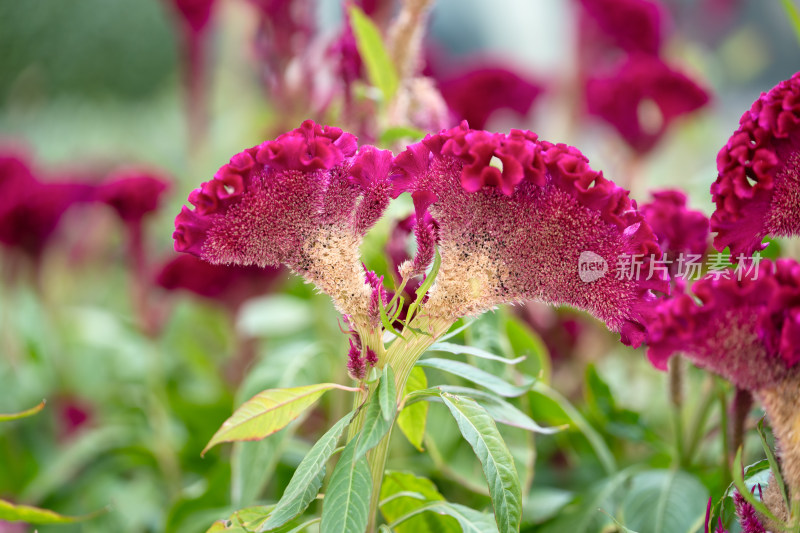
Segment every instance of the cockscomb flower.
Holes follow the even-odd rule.
[[[652,192],[653,200],[641,206],[640,210],[656,235],[660,247],[665,256],[671,276],[675,282],[676,276],[685,276],[689,274],[686,267],[690,262],[699,263],[708,251],[710,234],[708,218],[701,212],[687,209],[687,197],[683,192],[676,190],[662,190]]]
[[[714,273],[695,283],[692,289],[699,303],[689,295],[683,294],[662,303],[648,329],[648,357],[657,368],[666,369],[667,361],[672,355],[680,353],[699,366],[725,378],[739,388],[751,391],[763,406],[771,422],[776,438],[780,441],[784,462],[784,476],[794,490],[800,490],[800,434],[796,430],[800,421],[796,407],[800,404],[800,284],[800,265],[792,259],[781,259],[774,263],[766,259],[756,263],[742,262],[734,269]]]
[[[532,132],[513,130],[507,135],[469,129],[466,124],[426,138],[396,157],[395,192],[410,191],[418,209],[425,207],[438,222],[439,246],[442,260],[435,283],[429,292],[424,312],[433,318],[449,320],[468,315],[476,315],[497,305],[533,299],[548,303],[570,305],[590,312],[622,335],[623,342],[637,346],[643,339],[645,326],[654,297],[650,289],[668,292],[668,282],[660,271],[648,277],[647,265],[661,256],[654,235],[625,192],[590,168],[587,160],[575,147],[539,141]],[[609,271],[624,256],[640,258],[646,263],[640,275],[618,277]],[[580,270],[583,263],[592,263],[585,272]]]
[[[283,275],[283,269],[274,267],[263,268],[255,266],[215,265],[188,254],[180,254],[163,265],[157,275],[155,281],[160,287],[172,291],[182,290],[219,303],[235,314],[242,304],[249,299],[273,291]]]
[[[495,112],[502,109],[508,109],[523,117],[529,112],[535,100],[542,91],[541,87],[511,70],[495,67],[475,69],[450,77],[439,80],[437,84],[447,105],[459,121],[466,120],[474,129],[484,129],[488,121]]]
[[[622,138],[637,152],[644,153],[652,149],[675,120],[706,105],[710,99],[708,93],[688,76],[672,68],[657,57],[641,54],[630,55],[613,73],[588,78],[585,94],[588,112],[601,118],[615,128]]]
[[[719,251],[729,246],[733,255],[750,254],[765,247],[761,242],[765,236],[790,236],[800,234],[800,213],[798,201],[800,192],[800,72],[759,97],[741,118],[739,127],[717,156],[718,177],[710,189],[717,208],[711,218],[711,229],[718,233],[713,243]]]
[[[767,533],[754,507],[736,490],[734,493],[734,501],[737,517],[742,528],[742,533]],[[758,485],[759,491],[762,490]]]
[[[95,199],[112,207],[123,222],[127,224],[140,224],[145,215],[157,209],[162,195],[169,189],[169,182],[163,178],[155,176],[151,173],[131,169],[119,171],[113,174],[104,182],[98,186],[95,192]]]
[[[10,247],[20,250],[34,259],[39,259],[67,209],[79,202],[90,201],[92,193],[92,185],[69,181],[41,181],[35,177],[27,162],[13,155],[0,155],[0,242]]]
[[[321,126],[307,120],[301,127],[235,155],[213,178],[191,193],[189,200],[195,209],[184,208],[177,218],[174,235],[176,251],[191,253],[211,263],[268,266],[286,265],[332,297],[337,309],[353,318],[357,326],[367,322],[372,289],[366,280],[359,253],[362,237],[381,215],[389,202],[391,189],[388,173],[391,165],[391,152],[364,145],[357,153],[357,139],[337,128]]]

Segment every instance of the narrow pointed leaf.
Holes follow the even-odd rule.
[[[468,346],[445,342],[437,342],[430,346],[429,351],[436,351],[450,353],[456,355],[471,355],[479,358],[502,362],[506,364],[513,365],[523,361],[527,358],[523,356],[511,359],[496,355],[476,347]]]
[[[412,445],[419,451],[423,451],[422,445],[425,432],[428,410],[429,407],[427,402],[420,402],[410,405],[406,405],[399,413],[397,419],[397,425]],[[427,388],[427,379],[424,370],[420,367],[414,367],[411,372],[405,386],[404,393],[404,397],[413,392],[419,390],[423,390]]]
[[[355,413],[354,410],[341,419],[333,426],[318,440],[300,463],[280,499],[268,519],[258,531],[269,531],[283,525],[303,512],[314,499],[318,493],[325,475],[325,465],[335,450],[339,439],[344,430],[350,423]]]
[[[204,454],[215,445],[224,442],[256,440],[264,438],[280,430],[297,417],[327,391],[336,388],[346,390],[354,389],[331,383],[313,385],[283,389],[269,389],[258,394],[239,407],[229,419],[225,421],[206,446],[202,452]]]
[[[379,30],[368,16],[358,7],[352,6],[349,10],[350,21],[355,37],[358,51],[366,66],[367,74],[371,84],[381,90],[385,103],[392,99],[399,85],[398,75],[395,67],[385,47]]]
[[[737,490],[744,498],[750,504],[760,513],[769,519],[775,522],[780,522],[764,503],[763,503],[753,495],[747,487],[744,480],[744,475],[742,465],[742,447],[737,450],[733,465],[733,483]]]
[[[443,501],[437,501],[414,509],[391,524],[390,527],[395,527],[412,518],[426,512],[431,512],[455,518],[463,533],[494,533],[498,531],[497,525],[491,515],[483,513],[462,505]]]
[[[397,409],[397,399],[394,373],[388,363],[384,368],[383,373],[383,377],[381,381],[377,392],[382,415],[387,422],[392,420],[395,416]]]
[[[32,416],[38,413],[45,407],[46,401],[44,400],[32,408],[23,411],[18,413],[6,414],[0,414],[0,422],[10,421],[28,417]]]
[[[530,389],[535,381],[529,380],[524,386],[515,386],[494,375],[462,362],[436,358],[431,358],[427,359],[423,359],[417,362],[418,366],[433,368],[450,373],[468,380],[488,389],[501,396],[508,397],[514,397],[522,395]]]
[[[762,418],[757,425],[757,430],[761,440],[764,451],[769,463],[772,472],[775,478],[774,483],[776,483],[779,489],[787,509],[791,508],[785,484],[776,458],[773,452],[770,448],[767,442],[763,427],[764,418]]]
[[[473,449],[481,464],[488,484],[496,521],[500,533],[515,532],[519,530],[522,506],[521,488],[513,457],[489,414],[479,405],[474,400],[443,393],[442,399],[455,419],[463,436]]]
[[[384,373],[379,383],[376,393],[372,395],[366,407],[363,426],[357,437],[357,443],[356,458],[363,457],[371,449],[378,444],[383,437],[387,434],[391,427],[396,413],[396,404],[393,400],[387,408],[392,409],[391,416],[388,420],[384,417],[381,401],[381,391],[384,387],[389,388],[394,392],[394,378],[391,378],[391,385],[386,385],[389,381],[386,373]]]
[[[356,450],[357,439],[353,439],[344,449],[331,477],[324,499],[320,533],[363,533],[367,526],[372,486],[372,480],[368,463],[365,457],[356,458],[355,454]]]
[[[79,522],[92,518],[105,511],[99,511],[88,515],[78,516],[69,516],[61,515],[53,511],[48,510],[26,505],[16,504],[0,499],[0,521],[17,522],[25,522],[31,524],[62,524]]]
[[[436,247],[434,259],[431,269],[420,286],[416,291],[416,297],[413,303],[409,307],[406,317],[408,322],[410,323],[416,310],[427,292],[433,284],[438,273],[441,263],[441,255]]]

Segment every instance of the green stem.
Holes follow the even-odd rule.
[[[676,453],[675,458],[678,465],[684,465],[683,426],[682,414],[683,394],[683,360],[678,356],[670,358],[668,367],[669,375],[669,398],[671,406],[674,434]]]
[[[704,430],[706,422],[713,404],[712,400],[714,392],[714,380],[713,376],[709,374],[706,378],[703,387],[703,395],[700,400],[691,423],[689,437],[690,435],[689,444],[685,456],[685,465],[690,466],[704,435]]]
[[[723,481],[722,486],[727,486],[732,482],[731,475],[733,461],[730,449],[728,435],[727,404],[725,391],[721,388],[718,389],[718,398],[720,402],[721,416],[721,432],[723,451]],[[738,450],[738,446],[734,449]]]
[[[430,319],[425,316],[416,316],[410,326],[427,333],[416,333],[409,327],[402,332],[406,340],[398,338],[393,341],[388,350],[384,350],[382,342],[376,347],[372,343],[381,341],[378,336],[366,337],[362,336],[362,342],[365,342],[379,354],[379,366],[390,365],[394,371],[398,403],[402,400],[406,382],[417,360],[437,338],[446,332],[453,322],[442,319]],[[369,452],[367,456],[373,482],[367,532],[376,532],[377,515],[380,499],[381,487],[393,425],[389,431],[374,449]],[[359,413],[351,425],[348,434],[348,442],[362,429],[364,421],[363,413]],[[365,398],[358,394],[354,400],[357,407]],[[371,386],[366,400],[373,394],[377,387]],[[386,357],[380,357],[382,352]]]

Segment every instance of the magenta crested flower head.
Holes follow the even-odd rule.
[[[358,251],[363,236],[382,214],[390,199],[391,185],[388,175],[392,159],[391,153],[366,146],[357,151],[357,139],[337,128],[321,126],[307,120],[299,128],[237,154],[207,182],[188,196],[193,209],[185,207],[177,217],[174,238],[176,251],[191,253],[211,263],[268,266],[286,265],[332,297],[339,311],[354,317],[356,323],[367,323],[361,318],[368,314],[372,290],[366,279]]]
[[[95,192],[95,198],[113,208],[122,221],[129,224],[134,223],[140,223],[145,215],[157,209],[162,195],[169,189],[169,182],[150,173],[131,169],[116,172],[103,183],[98,186]]]
[[[668,292],[668,282],[663,271],[648,277],[648,264],[661,256],[654,235],[624,190],[591,169],[586,158],[573,147],[540,141],[532,132],[513,130],[507,135],[469,129],[466,124],[426,138],[396,157],[395,192],[410,191],[418,209],[424,206],[437,221],[441,265],[424,310],[431,317],[452,320],[459,316],[476,315],[499,304],[536,300],[554,304],[567,304],[587,311],[606,322],[612,330],[620,332],[624,343],[640,345],[654,297],[650,289]],[[613,271],[620,257],[640,257],[646,263],[640,275],[615,277]],[[582,272],[583,263],[592,263],[591,271]]]
[[[710,233],[708,218],[701,212],[687,209],[687,196],[680,190],[660,190],[652,192],[653,200],[641,206],[640,210],[654,232],[658,240],[659,246],[670,262],[670,273],[673,277],[678,274],[679,267],[687,261],[694,260],[699,262],[708,250]]]
[[[623,139],[637,152],[644,153],[652,149],[675,120],[708,104],[709,94],[689,77],[675,70],[658,58],[644,54],[632,54],[612,74],[590,78],[586,86],[586,100],[589,113],[601,118],[615,128]]]
[[[790,236],[800,234],[800,212],[797,200],[800,189],[800,73],[796,73],[789,79],[780,83],[768,92],[761,95],[741,118],[739,127],[717,156],[718,177],[710,189],[717,208],[711,218],[711,230],[717,232],[713,245],[720,251],[729,246],[733,255],[750,254],[765,247],[761,242],[765,236]]]
[[[475,128],[483,129],[493,114],[500,109],[509,109],[522,116],[529,112],[535,100],[543,90],[538,85],[508,69],[494,67],[492,68],[479,68],[451,77],[439,80],[438,86],[445,101],[458,120],[465,120]]]
[[[724,271],[720,276],[708,276],[696,282],[691,288],[699,302],[685,294],[663,302],[658,308],[656,319],[651,323],[648,333],[648,357],[657,368],[665,369],[669,357],[680,352],[697,365],[720,375],[742,389],[757,391],[780,382],[800,362],[800,265],[790,259],[782,259],[774,263],[764,260],[756,264],[740,264],[737,270]]]

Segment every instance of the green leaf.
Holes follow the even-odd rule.
[[[538,433],[551,434],[561,431],[565,427],[543,427],[539,425],[527,415],[505,400],[493,394],[480,390],[464,387],[443,385],[437,387],[410,392],[407,402],[413,408],[420,400],[439,401],[442,392],[468,397],[473,399],[486,410],[495,421],[503,424]]]
[[[249,507],[236,511],[231,515],[230,520],[232,523],[243,528],[247,531],[251,531],[258,530],[261,526],[268,518],[275,507],[274,505],[262,505]]]
[[[739,493],[760,513],[776,523],[780,523],[780,520],[759,500],[752,494],[746,485],[744,479],[744,475],[742,465],[742,447],[739,447],[734,460],[732,476],[734,485]]]
[[[697,478],[686,472],[677,470],[650,470],[634,475],[626,492],[626,496],[622,503],[621,516],[625,516],[625,526],[640,533],[660,533],[687,532],[701,518],[705,516],[707,502],[709,495],[707,490]]]
[[[340,437],[345,428],[349,425],[355,413],[355,410],[346,415],[335,424],[317,441],[298,466],[284,492],[268,519],[261,527],[259,531],[267,531],[281,526],[303,512],[314,499],[318,493],[325,475],[325,465],[333,453]]]
[[[439,492],[433,482],[426,478],[417,476],[410,472],[386,471],[381,488],[380,510],[387,522],[393,523],[402,517],[410,514],[415,510],[425,506],[432,502],[445,502],[444,498]],[[411,516],[391,528],[398,533],[459,533],[461,530],[454,519],[434,513],[423,513]]]
[[[205,533],[248,533],[246,529],[238,525],[235,525],[225,520],[219,520],[214,522],[210,528]]]
[[[564,396],[554,389],[540,381],[534,383],[534,392],[542,395],[556,403],[559,407],[575,426],[586,438],[596,454],[598,459],[608,474],[615,472],[617,468],[615,459],[608,446],[602,437],[597,431]]]
[[[535,381],[529,380],[524,386],[515,386],[489,373],[462,362],[436,358],[421,359],[416,364],[419,366],[432,368],[450,373],[473,382],[492,391],[501,396],[508,397],[514,397],[522,395],[530,389]]]
[[[757,430],[761,440],[763,448],[771,470],[774,476],[774,483],[777,483],[787,509],[790,509],[790,504],[785,484],[778,463],[774,454],[767,442],[763,427],[764,418],[762,418],[757,425]]]
[[[781,0],[784,8],[787,14],[797,39],[800,43],[800,11],[797,7],[792,0]]]
[[[551,369],[550,354],[542,339],[524,323],[510,313],[506,313],[503,325],[513,355],[527,356],[525,363],[521,365],[523,372],[537,377],[549,384]]]
[[[325,496],[323,506],[320,533],[363,533],[367,526],[372,486],[372,480],[368,463],[364,455],[359,458],[355,455],[358,439],[352,439],[344,449],[331,477]]]
[[[437,351],[449,353],[456,355],[470,355],[481,358],[506,363],[504,364],[514,365],[525,360],[524,356],[513,359],[509,359],[501,356],[496,355],[476,347],[444,342],[437,342],[430,346],[428,351]]]
[[[65,516],[52,511],[26,505],[16,504],[0,499],[0,520],[12,522],[18,521],[33,524],[60,524],[73,523],[88,520],[106,511],[104,510],[82,516]]]
[[[295,419],[307,408],[315,402],[325,392],[334,388],[352,391],[356,389],[331,383],[322,383],[313,385],[284,389],[270,389],[259,393],[239,407],[229,419],[225,421],[203,450],[201,455],[217,444],[224,442],[258,440],[266,437],[278,431]]]
[[[373,22],[362,10],[355,6],[351,6],[349,10],[350,21],[356,41],[358,51],[366,66],[367,74],[371,84],[379,89],[383,93],[384,102],[389,102],[393,97],[399,85],[398,75],[395,67],[384,45],[380,32]]]
[[[382,325],[385,330],[402,339],[405,340],[405,337],[393,327],[392,323],[396,320],[396,316],[394,317],[388,317],[382,298],[378,298],[379,310],[379,314]],[[398,312],[402,306],[398,304]]]
[[[463,533],[490,533],[498,531],[497,525],[490,514],[483,513],[462,505],[448,502],[434,502],[418,508],[401,517],[389,527],[396,527],[405,521],[422,513],[428,512],[432,512],[449,516],[456,519]]]
[[[408,323],[410,323],[414,316],[415,312],[422,301],[425,295],[433,284],[438,274],[441,263],[441,256],[437,247],[435,249],[435,254],[432,266],[421,285],[415,292],[416,296],[415,300],[410,305],[406,315]]]
[[[397,411],[397,402],[396,387],[394,373],[388,363],[383,370],[383,375],[377,391],[382,417],[388,422],[393,420]]]
[[[425,136],[425,132],[415,128],[404,126],[396,126],[384,130],[379,139],[379,146],[391,147],[394,143],[403,139],[410,139],[414,141],[420,140]]]
[[[384,372],[378,384],[378,388],[367,403],[364,418],[363,426],[357,437],[357,446],[355,455],[356,459],[363,457],[371,449],[378,444],[381,440],[389,431],[392,425],[396,411],[396,405],[395,401],[390,402],[386,409],[392,409],[391,415],[388,421],[385,417],[381,400],[382,394],[381,390],[385,388],[390,389],[393,393],[395,389],[393,377],[389,378],[390,373]]]
[[[18,413],[8,414],[0,414],[0,422],[10,421],[28,417],[32,416],[36,414],[42,410],[45,406],[47,400],[41,400],[43,401],[31,408],[24,411]]]
[[[397,425],[412,445],[419,451],[424,451],[422,446],[426,424],[429,405],[424,402],[419,402],[411,405],[405,405],[398,415],[397,420]],[[415,366],[412,370],[406,383],[404,391],[404,397],[415,391],[427,389],[427,379],[424,370],[420,367]]]
[[[443,393],[442,399],[455,419],[463,436],[473,449],[481,464],[487,481],[494,510],[495,520],[501,533],[518,531],[521,517],[521,489],[513,458],[489,414],[473,400]]]

